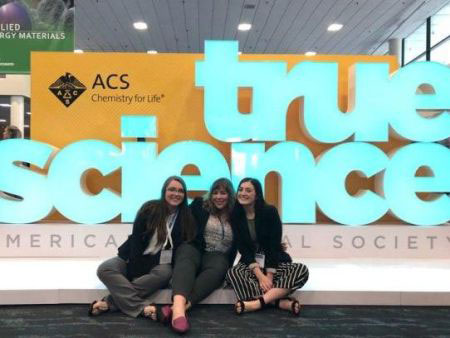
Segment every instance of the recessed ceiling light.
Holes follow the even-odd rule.
[[[317,53],[313,51],[309,51],[304,54],[307,56],[313,56],[317,54]]]
[[[327,29],[329,31],[339,31],[343,26],[343,25],[338,23],[334,23],[330,25],[329,25]]]
[[[147,54],[156,54],[159,53],[155,50],[149,50],[148,49]]]
[[[76,49],[75,48],[74,53],[83,53],[83,50],[81,49]]]
[[[251,29],[252,25],[248,23],[242,23],[238,25],[238,30],[243,31],[247,31]]]
[[[134,22],[133,25],[135,29],[140,30],[146,30],[148,27],[146,23],[141,21],[137,22]]]

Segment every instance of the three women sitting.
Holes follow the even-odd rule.
[[[98,276],[110,291],[110,295],[91,305],[90,314],[94,315],[117,309],[135,317],[140,314],[170,324],[174,332],[185,333],[190,327],[186,314],[187,310],[202,300],[223,284],[225,276],[235,291],[238,301],[235,306],[236,313],[255,311],[270,303],[299,315],[300,305],[297,300],[286,298],[288,294],[303,286],[308,278],[308,270],[305,265],[293,263],[281,245],[282,225],[276,208],[267,204],[264,200],[261,185],[256,179],[246,178],[240,182],[236,200],[231,182],[224,178],[215,180],[205,200],[197,197],[187,209],[186,186],[180,177],[170,177],[164,184],[160,200],[147,202],[141,208],[134,223],[132,235],[119,249],[119,256],[102,263],[98,270]],[[148,297],[157,290],[166,286],[172,275],[173,304],[159,308],[148,301]],[[236,248],[241,253],[241,261],[231,268],[236,255]],[[170,263],[174,263],[173,271]]]

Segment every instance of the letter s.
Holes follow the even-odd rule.
[[[124,78],[128,77],[128,74],[123,74],[120,76],[120,80],[124,85],[125,86],[121,86],[120,89],[128,89],[130,86],[129,82]]]
[[[38,221],[47,216],[52,210],[52,203],[47,188],[47,181],[46,176],[33,171],[29,168],[15,164],[15,162],[28,162],[40,168],[44,168],[51,155],[54,150],[51,146],[44,143],[22,139],[8,139],[0,142],[0,191],[4,191],[13,194],[21,196],[24,200],[15,200],[1,193],[0,202],[0,222],[13,223],[29,223]]]
[[[332,246],[335,248],[339,249],[343,247],[343,244],[341,240],[342,240],[342,236],[341,235],[337,235],[333,237],[333,242],[336,243]]]

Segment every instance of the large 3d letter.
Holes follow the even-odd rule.
[[[395,92],[395,97],[390,103],[389,107],[391,124],[395,131],[403,137],[414,141],[425,142],[432,142],[442,140],[450,137],[450,68],[441,64],[432,62],[415,62],[402,68],[394,75],[390,85],[392,92]],[[417,110],[447,110],[437,116],[432,118],[427,118],[419,115]],[[416,94],[418,87],[425,84],[432,87],[434,93],[420,94]]]
[[[43,175],[32,171],[30,168],[23,166],[21,162],[27,162],[40,168],[44,168],[54,149],[47,144],[34,141],[19,139],[8,139],[0,142],[0,190],[8,193],[17,195],[23,198],[23,200],[8,199],[8,194],[0,198],[0,222],[15,223],[29,223],[38,221],[47,216],[52,211],[52,203],[47,188],[47,178]]]
[[[394,214],[403,220],[412,224],[421,225],[435,225],[447,222],[450,218],[450,197],[444,193],[450,191],[450,150],[441,145],[432,143],[414,143],[399,149],[391,159],[384,176],[384,193]],[[422,192],[439,193],[437,199],[426,201],[421,200],[415,193]],[[415,177],[416,172],[421,167],[428,167],[433,172],[433,177]]]
[[[365,143],[353,142],[355,143],[345,143],[334,147],[323,154],[320,159],[316,170],[316,198],[319,206],[326,215],[339,223],[353,225],[358,225],[370,223],[375,221],[385,214],[388,210],[388,204],[383,198],[368,190],[362,191],[355,196],[351,196],[347,191],[345,185],[347,176],[353,171],[362,172],[366,177],[370,177],[384,170],[388,162],[388,158],[383,151],[373,145]]]
[[[280,82],[285,76],[287,68],[285,62],[238,62],[238,41],[205,41],[205,60],[196,62],[196,86],[204,86],[204,120],[209,133],[218,140],[229,142],[234,142],[250,140],[269,140],[278,141],[285,140],[286,131],[286,111],[280,110],[280,94],[286,89],[279,86]],[[241,114],[238,110],[238,87],[253,87],[252,109],[250,114]]]
[[[49,188],[54,204],[58,211],[70,220],[81,223],[102,223],[110,220],[119,214],[121,209],[120,205],[121,201],[120,196],[107,188],[102,190],[99,194],[95,195],[90,194],[83,186],[82,181],[83,176],[88,169],[96,169],[106,176],[121,167],[121,150],[109,143],[95,140],[87,140],[74,143],[62,149],[52,161],[48,175]]]

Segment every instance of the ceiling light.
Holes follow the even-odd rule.
[[[27,115],[31,115],[31,112],[26,112]]]
[[[148,27],[146,23],[141,21],[137,22],[134,22],[133,25],[135,29],[140,30],[146,30]]]
[[[309,51],[304,54],[307,56],[313,56],[317,54],[317,53],[313,51]]]
[[[76,49],[75,48],[74,53],[83,53],[83,50],[81,49]]]
[[[0,104],[0,107],[11,107],[11,104]]]
[[[29,125],[24,125],[24,128],[29,128]]]
[[[241,55],[243,53],[240,51],[238,51],[238,55]]]
[[[238,30],[243,31],[247,31],[251,29],[252,25],[248,23],[242,23],[238,25]]]
[[[159,53],[155,50],[149,50],[148,49],[147,54],[156,54]]]
[[[343,25],[338,23],[334,23],[330,25],[329,25],[327,30],[330,31],[339,31],[343,26]]]
[[[6,119],[0,119],[0,122],[7,122]]]

